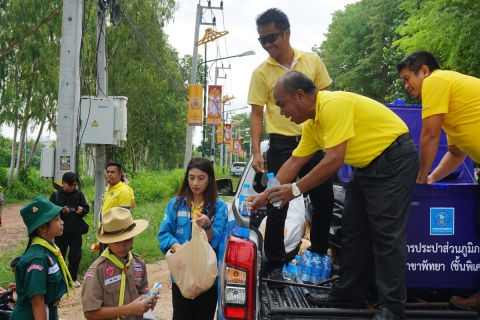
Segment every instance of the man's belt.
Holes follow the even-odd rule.
[[[401,145],[404,142],[408,140],[412,139],[411,135],[408,131],[407,133],[401,135],[397,137],[398,138],[394,141]]]
[[[280,139],[289,140],[293,140],[297,142],[299,142],[301,140],[301,136],[288,136],[277,134],[269,134],[269,139]]]

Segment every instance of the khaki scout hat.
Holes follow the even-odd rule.
[[[149,223],[148,221],[141,219],[137,220],[133,220],[130,210],[120,207],[114,207],[107,211],[102,218],[102,223],[96,235],[99,241],[106,244],[123,241],[131,238],[139,234],[147,228]]]
[[[48,222],[54,218],[58,214],[63,210],[63,207],[58,206],[49,201],[48,199],[42,196],[39,196],[31,201],[20,210],[21,215],[24,222],[27,227],[27,231],[29,236],[41,225]]]

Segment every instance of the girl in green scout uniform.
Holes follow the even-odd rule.
[[[63,208],[52,203],[45,197],[41,196],[34,199],[19,211],[28,231],[29,239],[26,251],[16,267],[15,278],[17,288],[17,305],[9,319],[14,320],[32,319],[39,320],[58,320],[58,314],[57,307],[62,296],[66,293],[68,298],[68,285],[73,289],[73,282],[59,250],[53,242],[55,237],[63,234],[63,222],[60,218],[60,212]]]
[[[130,252],[133,245],[134,237],[146,229],[149,221],[143,220],[133,220],[130,210],[119,207],[114,207],[105,212],[102,219],[102,223],[96,235],[98,240],[108,246],[101,255],[89,268],[85,274],[81,295],[84,315],[86,319],[111,319],[134,320],[144,319],[143,314],[156,306],[157,296],[147,302],[141,301],[148,290],[147,270],[144,260],[136,254]]]

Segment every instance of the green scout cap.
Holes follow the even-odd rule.
[[[48,222],[54,218],[59,212],[63,210],[63,207],[58,206],[49,201],[48,199],[43,196],[39,196],[32,200],[20,210],[21,215],[24,222],[27,227],[28,235],[35,231],[41,225]]]

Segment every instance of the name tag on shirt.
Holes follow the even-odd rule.
[[[110,284],[114,283],[121,280],[121,275],[117,275],[117,276],[109,278],[104,281],[104,285],[106,286]]]
[[[59,269],[59,268],[58,264],[56,264],[53,266],[48,268],[48,274],[52,274],[56,273]]]

